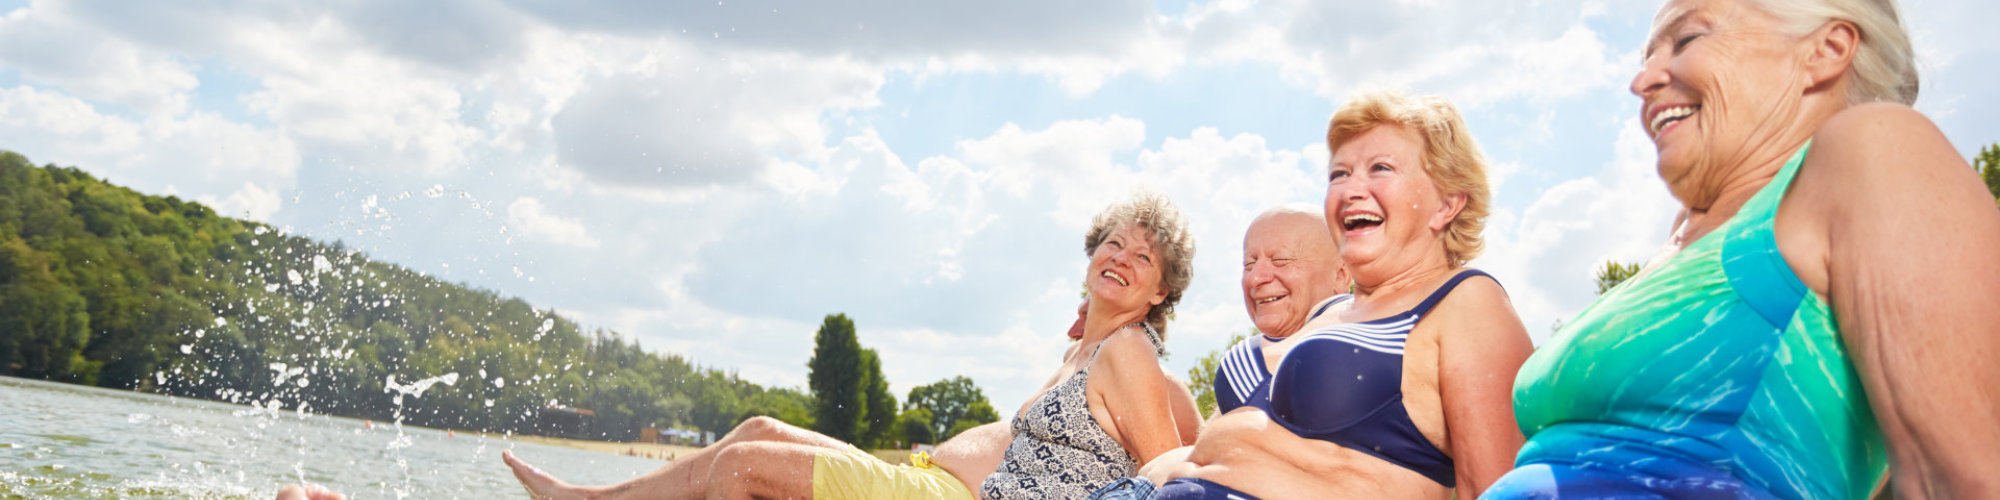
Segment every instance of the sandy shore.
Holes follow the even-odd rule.
[[[598,452],[667,460],[702,448],[699,447],[633,442],[612,442],[581,440],[517,434],[511,436],[502,434],[469,432],[461,431],[461,433],[479,435],[494,439],[519,441]]]

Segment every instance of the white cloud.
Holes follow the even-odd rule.
[[[230,121],[199,111],[180,118],[153,117],[139,122],[101,113],[87,102],[58,93],[24,86],[0,90],[0,136],[11,142],[4,145],[40,162],[79,165],[112,181],[151,192],[171,186],[191,198],[213,204],[223,213],[266,221],[282,207],[279,193],[295,188],[301,156],[291,141],[278,133]]]
[[[583,224],[576,219],[557,216],[546,212],[545,206],[537,199],[530,197],[520,197],[508,205],[507,218],[509,225],[525,235],[538,238],[552,243],[589,248],[597,248],[601,242],[589,234]]]
[[[1583,20],[1612,14],[1600,3],[1584,1],[1504,2],[1338,2],[1284,1],[1259,3],[1217,2],[1192,9],[1178,21],[1203,61],[1262,61],[1284,68],[1288,79],[1329,99],[1340,99],[1361,87],[1393,87],[1449,95],[1463,106],[1479,106],[1517,96],[1552,100],[1611,84],[1629,68],[1617,62],[1626,51],[1609,49]]]
[[[811,59],[788,55],[749,53],[715,53],[662,41],[641,46],[618,63],[627,65],[590,77],[550,120],[554,146],[560,159],[603,183],[672,188],[736,183],[756,178],[778,157],[811,158],[821,155],[827,132],[821,122],[823,114],[874,106],[874,93],[883,80],[878,70],[837,59]]]
[[[1010,3],[1003,8],[981,3],[888,0],[830,3],[808,0],[715,3],[511,0],[512,6],[563,28],[645,36],[668,35],[720,46],[826,55],[851,54],[871,59],[908,58],[969,53],[1028,54],[1094,53],[1145,30],[1154,4],[1145,0],[1112,0],[1082,3],[1059,0],[1028,0]]]
[[[465,97],[448,76],[409,62],[368,51],[357,45],[361,40],[343,26],[322,20],[309,26],[258,25],[239,28],[235,58],[261,77],[262,88],[241,98],[248,110],[267,116],[317,156],[364,168],[437,174],[465,166],[468,156],[466,148],[480,140],[482,132],[464,123]]]
[[[218,213],[226,216],[244,218],[252,220],[267,220],[282,207],[282,201],[276,193],[250,183],[244,183],[241,188],[221,198],[208,194],[195,196],[197,200],[214,208]]]
[[[1614,150],[1615,158],[1593,176],[1563,181],[1539,193],[1524,210],[1498,209],[1488,223],[1486,253],[1472,264],[1492,272],[1508,290],[1514,305],[1537,344],[1548,337],[1551,325],[1580,311],[1594,296],[1592,280],[1598,267],[1611,260],[1629,263],[1644,263],[1662,244],[1678,206],[1655,174],[1653,145],[1634,120],[1627,120],[1620,130]]]
[[[186,65],[140,45],[110,36],[93,27],[78,23],[58,10],[38,5],[15,10],[0,17],[0,65],[19,69],[28,80],[52,85],[89,99],[117,103],[149,116],[171,116],[186,111],[189,91],[196,87],[197,80]]]

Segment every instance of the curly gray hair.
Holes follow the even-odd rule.
[[[1092,255],[1113,231],[1128,224],[1145,229],[1152,235],[1150,246],[1160,255],[1161,283],[1167,294],[1163,301],[1149,310],[1146,321],[1165,338],[1167,319],[1191,282],[1193,273],[1194,238],[1178,208],[1165,196],[1149,192],[1137,192],[1125,200],[1111,205],[1095,216],[1085,239],[1085,255]]]

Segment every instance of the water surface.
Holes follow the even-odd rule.
[[[552,474],[576,484],[612,484],[653,470],[666,462],[471,435],[450,436],[444,431],[373,422],[372,429],[362,420],[299,413],[288,409],[239,405],[0,376],[0,498],[271,498],[280,484],[306,481],[327,485],[355,498],[526,498],[498,455],[507,448]]]

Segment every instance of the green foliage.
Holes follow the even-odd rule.
[[[991,411],[990,401],[970,378],[963,376],[956,376],[930,384],[912,388],[906,400],[906,408],[923,408],[930,413],[931,433],[941,441],[956,435],[959,421],[968,419],[974,405],[983,404]],[[997,416],[984,422],[997,420]]]
[[[1995,143],[1981,149],[1979,153],[1972,159],[1972,163],[1984,182],[1989,191],[1996,198],[1996,203],[2000,203],[2000,143]]]
[[[1614,261],[1607,261],[1597,272],[1595,279],[1596,294],[1601,295],[1640,272],[1640,265],[1636,263],[1622,263]]]
[[[814,423],[811,410],[814,402],[811,396],[792,389],[779,388],[760,392],[746,400],[746,410],[736,422],[737,424],[756,416],[768,416],[802,428],[811,428]]]
[[[863,419],[863,432],[856,444],[874,448],[892,447],[896,440],[895,427],[897,412],[897,401],[889,391],[889,384],[882,372],[879,355],[872,349],[862,349],[862,367],[865,408]]]
[[[964,416],[955,422],[950,430],[945,436],[947,440],[967,430],[989,423],[997,421],[998,417],[997,413],[987,400],[982,399],[969,406]]]
[[[651,353],[613,332],[584,330],[572,321],[515,299],[442,281],[398,266],[376,262],[338,242],[327,244],[289,235],[262,224],[222,217],[199,203],[140,194],[67,167],[36,167],[21,155],[0,150],[0,373],[234,402],[309,408],[317,412],[438,427],[524,433],[539,433],[537,411],[550,404],[592,409],[588,438],[635,440],[641,427],[691,427],[721,435],[749,416],[768,415],[802,427],[813,425],[813,397],[794,389],[766,389],[722,370],[699,367],[679,355]],[[401,384],[451,373],[462,378],[395,405],[386,383],[392,376]]]
[[[815,399],[814,413],[815,424],[812,430],[845,442],[855,442],[865,429],[863,420],[866,410],[866,377],[863,367],[863,352],[856,336],[853,322],[843,314],[833,314],[825,317],[815,336],[815,346],[812,357],[808,362],[808,385]]]
[[[910,407],[897,416],[897,427],[902,444],[934,444],[938,442],[935,432],[931,429],[932,414],[927,408]]]
[[[1194,366],[1189,369],[1186,384],[1195,397],[1198,412],[1206,418],[1212,418],[1218,407],[1214,391],[1215,377],[1222,357],[1228,350],[1253,334],[1259,333],[1254,327],[1246,332],[1232,335],[1227,343],[1198,359]]]

